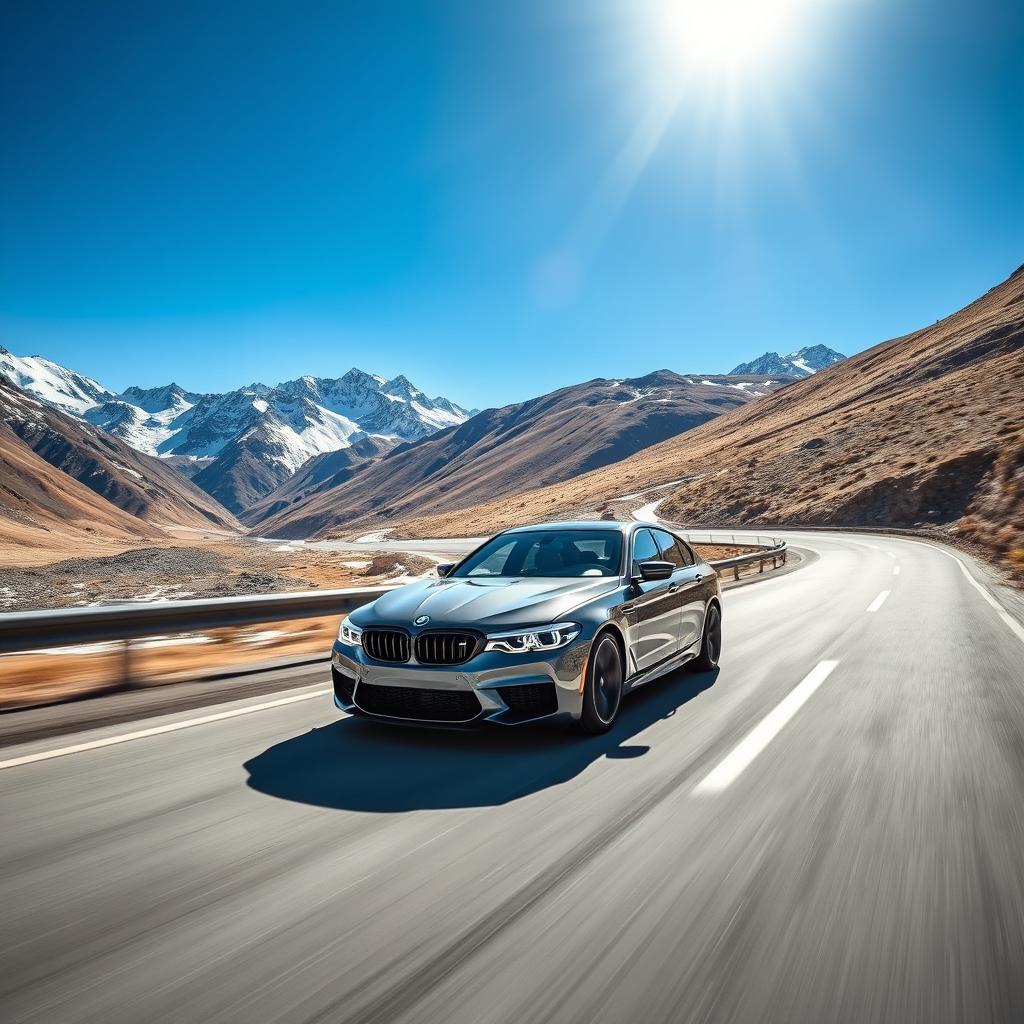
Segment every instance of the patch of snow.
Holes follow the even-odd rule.
[[[393,527],[369,533],[356,538],[356,543],[378,543],[386,540],[389,533],[393,532]]]

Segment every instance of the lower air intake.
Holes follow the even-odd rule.
[[[468,691],[435,690],[396,686],[382,686],[364,682],[359,685],[356,697],[358,707],[368,714],[415,720],[442,722],[467,722],[477,717],[481,711],[481,706],[475,693]]]
[[[498,688],[498,693],[509,709],[507,716],[518,719],[530,719],[552,714],[558,709],[557,697],[554,683],[535,683]]]
[[[355,679],[346,675],[332,666],[333,687],[335,696],[342,704],[349,705],[353,704],[353,695],[355,684]]]

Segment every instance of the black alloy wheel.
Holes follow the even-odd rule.
[[[722,648],[722,625],[721,610],[717,604],[711,604],[706,614],[700,654],[688,664],[693,671],[712,671],[717,667]]]
[[[617,715],[623,694],[624,670],[622,655],[618,643],[609,632],[598,637],[589,659],[583,697],[583,711],[578,724],[581,730],[590,734],[601,734],[611,728]]]

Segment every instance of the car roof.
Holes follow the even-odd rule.
[[[582,521],[562,521],[541,523],[510,528],[506,533],[577,530],[616,530],[623,533],[627,533],[638,527],[659,528],[658,524],[635,521],[595,520],[586,520]]]

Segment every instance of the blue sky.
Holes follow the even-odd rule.
[[[669,30],[664,2],[518,0],[514,3],[12,2],[0,12],[0,343],[22,355],[39,352],[119,388],[176,381],[198,391],[311,374],[338,375],[353,364],[389,375],[403,372],[425,389],[478,407],[515,401],[590,377],[637,375],[659,367],[720,373],[761,352],[822,342],[850,353],[933,321],[985,291],[1024,261],[1024,11],[1019,3],[989,0],[797,0],[768,48],[725,68]]]

